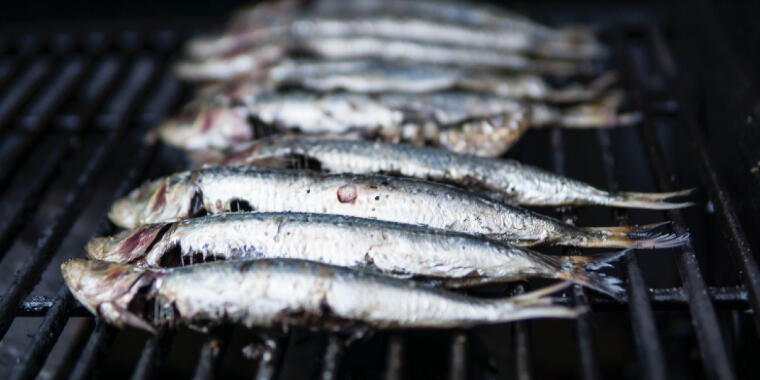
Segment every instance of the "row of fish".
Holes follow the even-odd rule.
[[[179,116],[166,122],[157,132],[165,143],[187,150],[223,149],[256,138],[255,127],[262,123],[280,132],[339,135],[346,137],[433,146],[474,155],[497,157],[508,151],[528,129],[552,126],[575,129],[602,128],[635,125],[640,119],[639,113],[620,113],[621,91],[611,88],[617,80],[614,72],[600,73],[600,61],[608,55],[607,50],[587,27],[549,28],[512,13],[496,9],[452,3],[366,0],[349,2],[331,0],[307,1],[288,0],[262,4],[239,13],[225,31],[217,36],[195,38],[188,43],[187,58],[177,65],[176,72],[184,80],[209,82]]]
[[[195,39],[188,44],[188,57],[176,70],[185,79],[223,80],[203,86],[181,114],[157,127],[154,134],[167,144],[184,149],[196,168],[149,181],[114,203],[108,215],[112,223],[123,230],[112,236],[93,238],[85,248],[87,259],[74,259],[61,265],[63,276],[74,296],[90,311],[113,324],[152,331],[182,323],[200,329],[222,323],[269,327],[299,325],[339,330],[360,326],[387,328],[431,328],[460,327],[533,318],[574,318],[585,310],[558,304],[549,296],[575,283],[616,298],[625,298],[620,280],[599,271],[635,248],[662,249],[686,244],[689,236],[657,232],[667,223],[639,226],[578,226],[523,208],[535,206],[601,206],[664,210],[692,205],[678,200],[691,191],[664,193],[611,192],[515,161],[499,158],[531,127],[597,128],[636,124],[638,113],[618,113],[623,98],[612,72],[592,78],[575,76],[595,71],[595,61],[606,57],[606,50],[587,27],[550,28],[504,10],[464,4],[401,0],[310,1],[279,0],[240,11],[222,36]],[[459,288],[534,278],[556,279],[560,283],[505,299],[485,299],[458,293]],[[540,245],[615,249],[589,256],[558,256],[535,251]],[[261,124],[279,133],[268,138],[254,135]],[[543,74],[566,79],[558,86]]]

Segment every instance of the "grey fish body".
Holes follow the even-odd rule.
[[[114,204],[109,216],[115,224],[131,228],[139,225],[188,218],[201,211],[211,214],[227,212],[242,204],[244,208],[260,212],[296,212],[333,214],[419,225],[484,236],[526,246],[538,244],[595,247],[630,247],[657,241],[662,245],[664,237],[645,233],[647,226],[642,231],[632,226],[624,231],[619,228],[579,228],[531,211],[509,206],[444,184],[395,177],[351,175],[329,175],[308,171],[284,170],[238,167],[211,167],[182,173],[150,182]],[[638,238],[628,236],[633,230],[641,234]]]
[[[114,237],[95,238],[85,247],[89,258],[121,263],[138,262],[153,267],[163,266],[165,256],[178,249],[181,264],[191,263],[195,260],[232,260],[252,258],[289,259],[301,259],[344,267],[374,270],[403,278],[414,276],[440,280],[453,285],[511,281],[532,277],[554,278],[574,280],[612,294],[622,291],[611,279],[598,279],[591,277],[581,269],[591,261],[595,266],[609,259],[596,260],[585,257],[557,257],[460,233],[405,224],[327,214],[275,213],[228,213],[197,218],[171,223],[146,226],[124,232]]]
[[[195,53],[196,57],[225,54],[229,54],[232,48],[239,49],[246,46],[253,46],[262,42],[285,41],[289,39],[328,38],[358,36],[453,46],[465,46],[486,51],[498,51],[524,53],[542,57],[566,59],[591,59],[603,57],[606,52],[601,45],[589,42],[577,43],[565,39],[543,38],[524,31],[467,27],[454,24],[416,18],[375,15],[368,17],[318,17],[310,16],[288,21],[288,17],[284,17],[285,24],[275,25],[268,23],[245,28],[238,28],[233,32],[212,39],[207,38],[193,42],[190,51]]]
[[[293,52],[304,53],[323,60],[374,59],[388,61],[398,61],[422,64],[446,65],[480,70],[484,69],[566,76],[594,73],[594,68],[590,62],[535,58],[512,52],[494,51],[465,46],[453,46],[426,44],[414,41],[400,40],[361,36],[347,37],[315,37],[296,39],[290,41],[261,44],[244,51],[222,56],[215,56],[199,60],[182,61],[177,67],[178,74],[185,80],[214,80],[227,79],[251,73],[288,56]]]
[[[260,326],[302,325],[329,328],[339,320],[358,323],[380,328],[421,328],[467,326],[483,323],[501,323],[521,319],[546,317],[571,318],[578,315],[579,310],[548,304],[547,299],[531,296],[516,299],[484,300],[413,284],[406,281],[301,260],[266,260],[218,262],[163,270],[150,270],[121,265],[73,259],[62,264],[62,271],[67,284],[75,296],[92,312],[119,326],[131,326],[151,331],[164,324],[187,324],[200,328],[227,322],[241,324],[249,327]],[[142,310],[128,309],[132,301],[142,298],[147,306]],[[148,289],[139,295],[139,289]]]
[[[242,146],[231,152],[218,162],[227,165],[245,165],[279,158],[304,157],[318,162],[323,170],[338,173],[390,173],[408,177],[479,187],[511,203],[532,206],[597,205],[662,209],[684,207],[691,203],[668,203],[667,199],[689,193],[685,192],[665,193],[636,193],[622,192],[612,194],[581,182],[511,160],[496,159],[459,154],[443,150],[377,142],[293,137],[274,137]]]
[[[619,114],[615,111],[621,98],[615,92],[595,103],[584,104],[563,110],[542,104],[519,101],[498,96],[453,91],[440,93],[386,93],[374,95],[350,93],[334,93],[320,94],[298,91],[278,92],[264,91],[242,84],[228,90],[232,92],[251,91],[247,96],[233,95],[237,106],[230,106],[231,100],[210,100],[208,104],[200,104],[182,115],[159,126],[158,133],[169,144],[187,149],[226,148],[244,140],[250,135],[249,117],[267,124],[308,134],[342,134],[354,131],[380,136],[383,140],[392,142],[405,141],[417,144],[430,143],[458,152],[489,156],[500,156],[523,135],[528,127],[540,127],[548,125],[557,125],[569,128],[602,128],[635,123],[638,119],[637,114]]]
[[[270,69],[267,75],[267,80],[276,84],[295,85],[311,90],[323,92],[338,90],[362,93],[385,93],[389,92],[420,93],[439,91],[464,90],[489,94],[514,99],[526,99],[553,102],[575,102],[589,100],[598,94],[616,79],[613,74],[600,77],[591,84],[586,86],[576,85],[561,89],[554,89],[540,76],[526,74],[504,75],[430,65],[421,66],[399,62],[381,62],[369,60],[351,60],[322,62],[316,61],[288,61],[280,63]]]

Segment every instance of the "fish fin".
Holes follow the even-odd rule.
[[[557,283],[514,296],[509,298],[510,301],[523,305],[528,304],[532,305],[537,304],[545,304],[548,300],[550,303],[551,299],[546,297],[547,296],[553,294],[568,288],[573,284],[573,280],[567,279],[566,281],[562,281]]]
[[[607,128],[623,126],[630,126],[638,123],[642,120],[642,116],[639,112],[623,113],[618,113],[617,111],[623,99],[623,93],[619,90],[610,91],[595,102],[586,103],[569,108],[563,112],[559,123],[562,127],[570,129]]]
[[[588,88],[597,91],[601,91],[606,89],[610,87],[614,84],[619,81],[619,76],[617,72],[613,70],[611,70],[599,76],[592,81],[588,84]]]
[[[681,246],[685,244],[689,241],[690,237],[688,233],[683,235],[652,232],[657,228],[670,223],[668,222],[637,226],[595,227],[585,227],[580,229],[587,234],[579,245],[588,248],[642,248],[640,249],[671,248]]]
[[[110,322],[120,327],[128,326],[149,332],[153,334],[157,333],[156,328],[142,318],[128,310],[119,306],[112,302],[103,302],[98,307],[98,314]]]
[[[607,267],[611,267],[611,263],[627,255],[633,248],[629,248],[621,251],[600,254],[589,256],[564,256],[560,257],[562,264],[562,269],[559,273],[558,277],[592,289],[608,295],[616,299],[621,300],[625,300],[625,292],[621,285],[622,281],[620,279],[600,273],[594,271]]]
[[[202,149],[186,150],[185,153],[187,158],[190,163],[190,169],[196,169],[201,168],[209,165],[213,165],[223,160],[224,154],[222,150],[211,148],[207,149]]]
[[[610,194],[612,200],[606,203],[607,206],[661,210],[683,208],[693,206],[694,202],[667,202],[671,199],[692,194],[696,190],[693,188],[678,191],[657,193],[631,192],[621,192]]]

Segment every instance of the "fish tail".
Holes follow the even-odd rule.
[[[630,126],[638,123],[642,120],[642,116],[639,112],[623,113],[618,113],[617,111],[623,99],[623,95],[621,91],[611,91],[596,101],[575,106],[564,111],[559,121],[560,125],[565,128],[574,129],[609,128],[623,126]]]
[[[600,273],[594,271],[607,267],[611,267],[610,263],[620,259],[630,252],[631,248],[619,251],[599,254],[589,256],[564,256],[560,257],[562,268],[558,275],[559,278],[565,279],[611,296],[617,299],[621,300],[625,298],[625,293],[620,279]]]
[[[695,189],[692,188],[678,191],[657,193],[631,192],[620,192],[611,194],[611,200],[605,203],[607,206],[661,210],[683,208],[693,206],[694,202],[668,202],[671,198],[682,197],[693,193]]]
[[[571,281],[564,281],[523,294],[518,295],[501,301],[497,301],[496,305],[500,311],[497,319],[502,322],[541,318],[575,318],[589,310],[585,307],[570,307],[553,304],[554,300],[549,295],[567,288],[574,283]]]
[[[661,248],[659,249],[677,247],[686,244],[689,240],[690,234],[677,235],[679,234],[657,233],[653,230],[670,223],[664,222],[639,226],[595,227],[585,227],[580,229],[587,234],[582,238],[580,238],[576,245],[588,248],[637,248],[648,249]]]

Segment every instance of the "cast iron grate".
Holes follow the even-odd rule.
[[[204,335],[164,330],[155,338],[131,331],[120,331],[92,319],[63,286],[54,263],[82,253],[60,249],[80,223],[94,229],[88,235],[113,232],[105,217],[106,205],[146,178],[173,170],[171,152],[144,135],[153,124],[176,110],[189,91],[170,76],[170,64],[190,32],[186,29],[15,35],[6,33],[0,52],[0,160],[0,190],[7,213],[0,230],[0,255],[9,274],[0,299],[0,334],[3,350],[16,360],[0,368],[13,378],[117,376],[144,379],[172,373],[205,380],[216,375],[262,379],[315,377],[400,379],[427,376],[456,379],[487,376],[526,379],[537,377],[577,377],[593,379],[620,375],[650,379],[687,378],[733,379],[759,373],[748,352],[757,349],[760,326],[760,274],[737,208],[705,143],[695,100],[681,79],[670,41],[660,25],[644,25],[611,29],[607,35],[633,107],[645,113],[644,123],[635,129],[565,133],[559,129],[531,132],[511,156],[613,189],[647,186],[660,191],[696,186],[698,208],[664,213],[675,233],[693,232],[692,244],[667,252],[638,252],[619,265],[629,293],[624,304],[576,287],[557,297],[559,302],[590,305],[592,312],[574,322],[531,321],[467,330],[414,332],[402,331],[379,332],[357,344],[345,345],[346,337],[298,330],[278,335],[223,327]],[[656,212],[567,209],[549,210],[566,219],[585,224],[641,223],[663,217]],[[32,336],[11,341],[9,335],[21,319],[33,324]],[[69,324],[77,328],[65,337],[72,342],[55,362],[50,356]],[[61,287],[58,291],[35,293],[46,278]],[[259,353],[246,361],[234,358],[243,346]],[[522,292],[531,284],[516,284],[505,291]],[[26,248],[18,241],[33,235],[34,244]],[[694,355],[678,351],[695,346]],[[684,171],[685,162],[697,169]],[[685,140],[689,148],[675,147]],[[39,372],[51,366],[53,374]],[[182,357],[179,373],[176,356]]]

